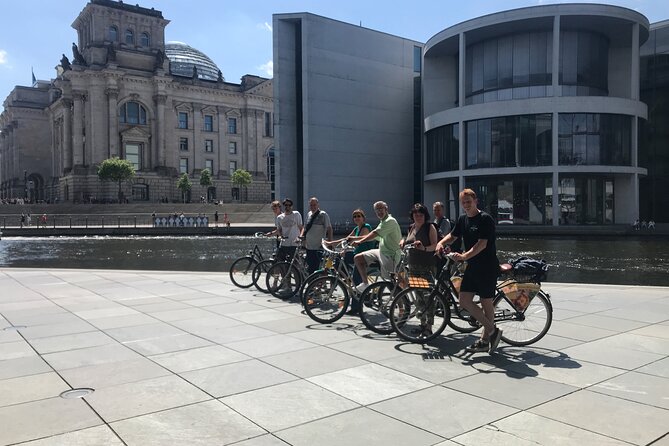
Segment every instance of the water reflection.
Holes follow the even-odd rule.
[[[51,237],[47,238],[3,238],[0,242],[0,266],[27,267],[199,271],[227,271],[232,261],[238,257],[245,254],[257,243],[265,253],[269,254],[273,247],[273,240],[247,237]],[[505,237],[498,240],[498,257],[503,261],[522,255],[546,259],[552,266],[548,280],[555,282],[602,283],[655,285],[669,286],[669,239],[651,238],[579,238],[575,239],[555,238],[511,238]]]

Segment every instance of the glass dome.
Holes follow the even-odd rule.
[[[219,68],[208,56],[196,49],[182,42],[167,42],[165,45],[165,54],[170,62],[170,70],[173,75],[188,77],[192,77],[193,73],[193,67],[197,67],[197,73],[199,79],[215,81],[218,79]]]

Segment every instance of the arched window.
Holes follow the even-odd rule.
[[[135,40],[133,31],[129,29],[127,29],[125,33],[125,43],[128,44],[134,44]]]
[[[116,26],[110,26],[109,31],[109,40],[113,42],[116,42],[118,39],[118,30]]]
[[[127,102],[120,107],[119,112],[119,122],[126,124],[132,124],[147,125],[147,115],[146,110],[143,106],[136,102]]]
[[[140,38],[140,42],[141,46],[145,47],[149,47],[150,45],[150,37],[148,33],[145,32],[141,34]]]

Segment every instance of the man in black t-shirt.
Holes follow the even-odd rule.
[[[465,213],[459,217],[454,229],[437,244],[437,252],[443,252],[445,246],[460,238],[464,241],[463,253],[454,253],[454,260],[459,261],[467,261],[467,266],[460,286],[459,299],[460,305],[466,310],[484,327],[480,339],[466,350],[470,352],[493,352],[499,343],[502,331],[494,325],[494,310],[493,299],[495,295],[496,280],[499,272],[499,263],[496,255],[495,236],[495,226],[493,218],[488,214],[478,209],[476,194],[472,189],[465,189],[459,193],[460,203]],[[480,297],[482,309],[472,301],[477,293]]]

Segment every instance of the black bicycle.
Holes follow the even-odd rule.
[[[398,294],[390,305],[390,321],[394,329],[402,339],[416,343],[425,343],[437,338],[448,325],[460,332],[472,332],[480,328],[480,324],[465,310],[461,308],[458,301],[460,274],[453,274],[455,260],[449,255],[447,262],[440,271],[436,282],[424,281],[421,286],[411,286]],[[493,303],[495,308],[495,322],[503,331],[502,340],[509,345],[524,346],[537,342],[547,333],[552,323],[553,310],[549,294],[543,291],[538,276],[515,276],[510,265],[504,264],[501,268]]]
[[[255,244],[252,250],[250,250],[248,254],[235,260],[232,264],[229,271],[230,277],[232,281],[237,287],[244,288],[248,288],[254,285],[253,276],[253,271],[258,263],[264,260],[264,257],[257,243]],[[254,237],[258,238],[264,236],[262,232],[254,233]]]

